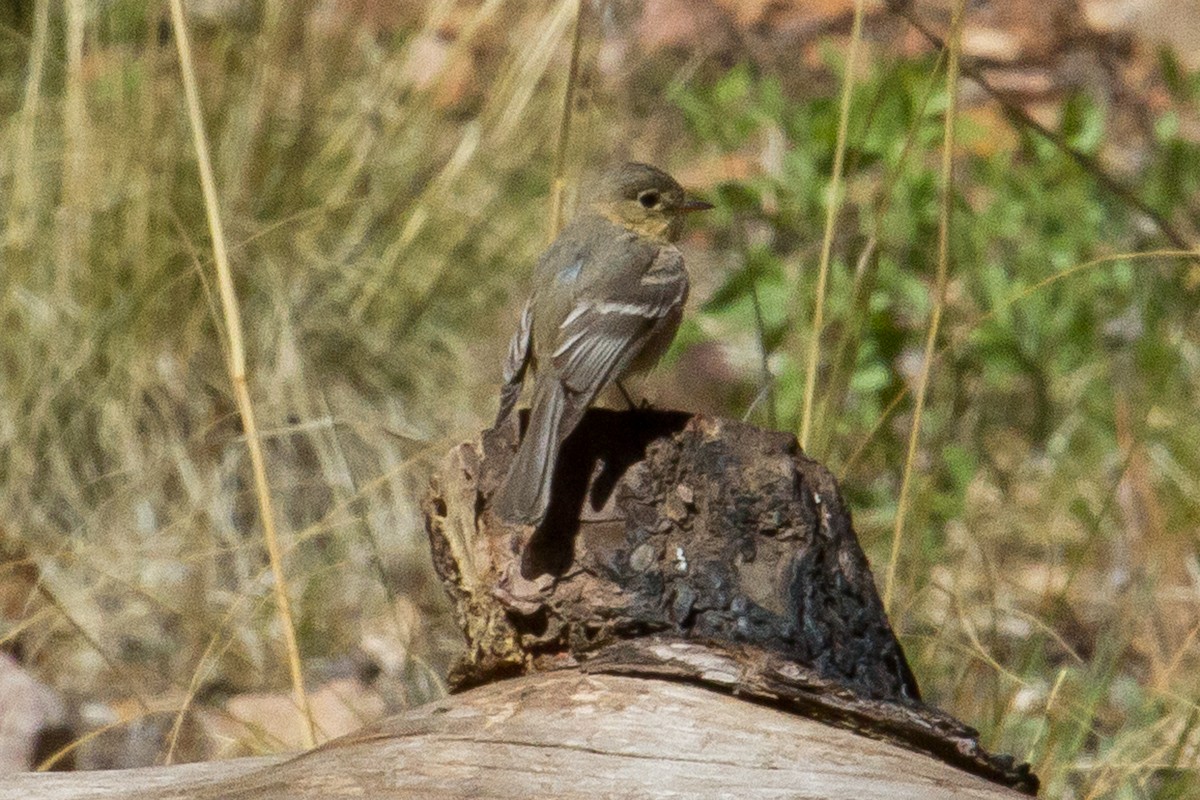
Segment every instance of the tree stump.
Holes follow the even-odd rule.
[[[564,446],[548,518],[536,529],[506,525],[489,510],[489,498],[504,475],[518,440],[517,421],[449,451],[424,505],[435,565],[453,599],[469,647],[451,677],[457,692],[291,758],[248,759],[107,773],[24,774],[0,782],[0,798],[338,798],[591,798],[598,797],[881,798],[1002,800],[1036,793],[1037,781],[1026,766],[984,752],[973,730],[920,702],[918,687],[887,621],[833,476],[801,453],[792,437],[725,420],[669,412],[592,410]]]
[[[727,420],[665,411],[613,411],[593,408],[564,445],[547,518],[537,529],[509,525],[490,512],[489,498],[506,473],[519,439],[517,420],[452,450],[443,461],[425,508],[435,566],[452,595],[469,649],[452,676],[452,685],[465,688],[508,676],[565,669],[683,680],[733,693],[885,740],[1026,793],[1035,794],[1038,782],[1027,766],[984,752],[976,732],[948,715],[921,704],[918,686],[888,621],[835,480],[828,470],[802,453],[794,437]]]

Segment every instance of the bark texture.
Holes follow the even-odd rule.
[[[592,411],[564,446],[547,520],[537,529],[508,525],[492,514],[489,501],[517,448],[517,422],[450,450],[426,500],[426,521],[437,569],[454,601],[469,646],[453,677],[459,693],[383,721],[293,758],[246,759],[115,773],[24,774],[0,782],[0,798],[242,798],[258,800],[355,797],[394,798],[861,798],[1002,800],[1036,793],[1037,781],[1026,766],[986,753],[969,727],[920,703],[918,687],[884,613],[834,478],[786,436],[723,420],[665,412]]]
[[[1016,800],[1021,794],[925,756],[799,715],[766,707],[686,683],[564,670],[491,684],[414,709],[289,760],[250,759],[104,773],[27,774],[0,781],[0,800],[87,798],[91,800],[309,800],[364,797],[379,800],[457,800],[531,798],[590,800],[597,798],[711,798],[861,800]]]
[[[469,648],[451,679],[462,688],[502,677],[565,667],[689,680],[757,698],[943,758],[962,768],[1033,794],[1038,783],[1026,765],[985,753],[974,730],[921,703],[918,686],[888,622],[835,480],[825,468],[803,454],[792,436],[722,419],[658,411],[618,412],[594,408],[563,447],[548,516],[538,528],[508,524],[491,511],[489,498],[508,470],[519,436],[517,420],[449,452],[433,484],[425,511],[436,567],[453,597]]]

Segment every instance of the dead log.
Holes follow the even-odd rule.
[[[883,739],[1026,793],[1036,794],[1037,780],[1027,766],[984,751],[973,728],[921,703],[917,684],[887,619],[833,474],[801,452],[794,437],[723,419],[659,411],[618,412],[593,409],[565,444],[547,518],[536,531],[508,525],[491,513],[487,500],[505,474],[519,438],[515,422],[449,452],[436,478],[425,510],[436,567],[453,596],[469,649],[451,678],[455,686],[473,686],[505,676],[564,668],[692,681]]]
[[[692,684],[563,670],[494,683],[425,705],[281,763],[275,759],[251,759],[100,773],[64,773],[16,776],[0,784],[2,800],[132,798],[147,800],[315,800],[341,797],[436,800],[525,797],[588,800],[598,797],[795,798],[929,800],[1010,800],[1023,795],[928,757],[799,715],[758,705]]]
[[[243,760],[125,772],[19,776],[0,783],[0,799],[33,796],[48,798],[332,798],[616,797],[1013,798],[1037,792],[1029,767],[985,752],[971,728],[921,703],[916,682],[884,613],[833,476],[799,451],[792,437],[722,420],[666,412],[593,410],[565,445],[549,514],[538,530],[504,524],[490,512],[489,500],[516,448],[516,422],[453,449],[443,462],[426,503],[426,520],[437,569],[454,601],[469,647],[452,677],[458,692],[289,759]]]

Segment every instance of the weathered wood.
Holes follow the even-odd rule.
[[[547,520],[536,531],[507,524],[489,511],[490,496],[509,468],[518,438],[515,422],[452,450],[442,465],[426,510],[436,567],[455,598],[470,648],[457,677],[467,684],[502,674],[541,668],[547,662],[595,651],[616,641],[664,631],[686,638],[751,644],[782,655],[866,696],[905,702],[919,699],[918,687],[890,626],[833,475],[800,451],[794,437],[727,420],[656,411],[616,412],[593,408],[564,445]]]
[[[547,519],[538,530],[503,524],[489,509],[490,497],[512,457],[518,435],[514,424],[450,451],[425,503],[435,565],[453,599],[469,645],[454,677],[461,693],[393,717],[289,760],[244,760],[117,773],[20,776],[0,783],[0,800],[8,798],[254,798],[591,798],[595,797],[886,798],[998,800],[1036,793],[1037,780],[1028,767],[983,751],[975,731],[919,701],[918,687],[884,613],[833,476],[801,452],[791,437],[728,421],[673,413],[592,411],[565,445]]]
[[[272,759],[250,759],[108,773],[72,773],[16,776],[0,782],[0,800],[87,798],[91,800],[214,798],[268,800],[367,797],[378,799],[565,798],[621,797],[894,799],[899,800],[1011,800],[1022,795],[928,757],[806,718],[686,683],[609,675],[588,675],[570,670],[493,683],[410,711],[282,763]]]
[[[270,756],[147,768],[99,771],[20,773],[0,777],[0,800],[116,800],[120,798],[137,798],[152,797],[155,790],[168,790],[181,793],[212,787],[220,782],[285,761],[288,756]]]
[[[1034,794],[1038,783],[1027,766],[985,752],[975,730],[920,702],[917,685],[888,621],[834,477],[822,466],[803,454],[792,436],[722,419],[658,411],[618,412],[592,409],[563,447],[546,520],[536,529],[506,523],[490,510],[490,497],[507,472],[519,439],[517,420],[449,451],[433,483],[425,513],[436,567],[453,599],[469,645],[451,680],[461,688],[500,677],[580,665],[589,670],[696,681],[755,698],[941,758],[961,768]]]

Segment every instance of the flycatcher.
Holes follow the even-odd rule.
[[[710,203],[687,199],[681,186],[667,173],[643,163],[626,163],[604,173],[586,195],[580,210],[540,258],[533,275],[533,289],[509,347],[496,427],[505,421],[516,405],[528,368],[535,370],[530,422],[507,477],[495,493],[493,508],[507,521],[537,525],[546,514],[559,449],[603,387],[628,373],[652,367],[670,344],[679,325],[689,286],[681,252],[673,243],[681,236],[685,214],[713,207]]]

